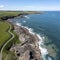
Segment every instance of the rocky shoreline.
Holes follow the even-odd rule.
[[[42,60],[41,54],[41,50],[40,52],[38,41],[39,43],[39,39],[36,34],[31,34],[28,29],[25,28],[21,26],[15,25],[14,26],[14,31],[19,35],[19,39],[21,43],[22,44],[13,45],[10,50],[10,51],[15,52],[16,56],[18,59],[19,60]]]

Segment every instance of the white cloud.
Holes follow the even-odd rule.
[[[5,5],[0,5],[0,8],[3,8],[4,6]]]

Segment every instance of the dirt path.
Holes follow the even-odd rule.
[[[0,60],[1,60],[1,52],[0,54]]]
[[[0,60],[2,60],[2,53],[5,46],[14,38],[14,34],[12,33],[11,32],[11,26],[10,24],[10,29],[8,31],[12,36],[3,46],[1,50],[0,56]]]

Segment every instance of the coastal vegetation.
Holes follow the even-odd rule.
[[[9,23],[5,22],[1,22],[0,20],[0,51],[2,47],[6,41],[10,38],[11,38],[11,33],[10,35],[7,31],[9,30]]]
[[[11,24],[5,21],[0,21],[0,52],[3,47],[2,55],[3,59],[4,60],[6,60],[4,59],[8,60],[8,58],[10,58],[10,60],[12,59],[13,60],[13,58],[14,54],[13,56],[14,53],[9,51],[9,50],[13,44],[17,44],[20,43],[18,36],[13,30],[14,30],[13,25],[12,26]],[[11,30],[9,31],[14,34],[14,37],[10,42],[9,40],[10,39],[12,38],[12,35],[7,31]],[[8,43],[6,44],[5,44],[8,40],[9,41]],[[4,44],[6,46],[3,48]],[[11,55],[13,57],[10,57]],[[10,24],[11,26],[10,28]],[[8,55],[9,57],[7,57]]]

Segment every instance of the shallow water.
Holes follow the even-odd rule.
[[[12,20],[13,21],[13,23],[18,23],[24,26],[26,26],[33,29],[34,32],[42,36],[41,37],[45,37],[45,39],[43,39],[44,42],[46,40],[46,42],[45,43],[43,42],[46,45],[45,48],[47,48],[48,52],[50,52],[50,57],[52,56],[54,58],[53,60],[60,60],[60,51],[59,50],[60,50],[60,11],[55,11],[54,12],[52,11],[50,12],[50,11],[45,11],[43,14],[32,14],[32,15],[28,15],[29,18],[20,18],[19,17]],[[47,58],[47,60],[49,59],[51,60],[50,58]],[[55,55],[55,53],[58,53]],[[54,50],[56,50],[54,51]],[[47,46],[47,47],[46,46]],[[58,50],[57,50],[58,49]]]

